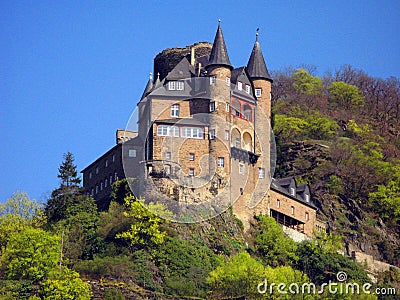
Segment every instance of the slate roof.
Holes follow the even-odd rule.
[[[151,74],[150,76],[146,86],[141,98],[142,99],[144,98],[152,91],[153,87],[153,82]]]
[[[272,178],[271,187],[271,189],[281,193],[288,197],[293,199],[297,201],[314,209],[318,209],[315,205],[311,200],[311,196],[310,194],[309,201],[306,201],[304,194],[304,193],[307,188],[309,192],[309,189],[307,184],[305,184],[297,185],[295,182],[293,177],[288,177],[286,178],[278,179]],[[296,192],[295,196],[291,195],[290,192],[289,188],[293,180],[296,185],[295,188]]]
[[[212,49],[210,54],[209,61],[207,66],[218,65],[223,65],[228,67],[232,69],[233,68],[230,62],[226,46],[222,32],[222,30],[219,21],[217,32],[214,41]]]
[[[247,66],[247,70],[249,74],[252,79],[256,79],[256,78],[272,80],[267,69],[266,65],[258,40],[258,36],[256,36],[256,40],[250,57]]]
[[[185,79],[193,77],[195,72],[194,68],[185,57],[166,75],[166,80],[174,80]]]

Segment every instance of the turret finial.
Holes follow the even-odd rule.
[[[220,24],[221,20],[222,19],[218,19],[218,23]]]
[[[256,31],[256,41],[258,41],[258,37],[259,33],[258,34],[259,28],[257,28]]]
[[[150,72],[149,75],[149,79],[152,80],[153,79],[152,72]]]

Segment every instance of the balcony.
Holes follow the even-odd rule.
[[[259,154],[256,154],[250,151],[235,147],[231,147],[231,157],[238,160],[246,163],[255,164],[260,156]]]

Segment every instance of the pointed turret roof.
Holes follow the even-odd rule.
[[[230,62],[226,46],[222,32],[222,30],[220,25],[220,21],[219,19],[218,27],[209,59],[209,61],[207,67],[214,65],[221,65],[226,66],[232,69],[233,68]]]
[[[258,40],[258,31],[256,34],[256,40],[249,60],[247,66],[247,70],[249,74],[252,79],[263,79],[272,80],[269,74]]]
[[[150,73],[149,79],[146,86],[142,96],[141,99],[145,98],[152,90],[153,88],[153,82],[152,73]]]

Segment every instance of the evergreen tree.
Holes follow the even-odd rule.
[[[78,187],[81,181],[77,174],[77,169],[75,164],[74,166],[74,157],[72,153],[71,152],[67,152],[64,156],[64,160],[61,164],[58,170],[59,172],[60,173],[56,176],[61,179],[61,187]]]

